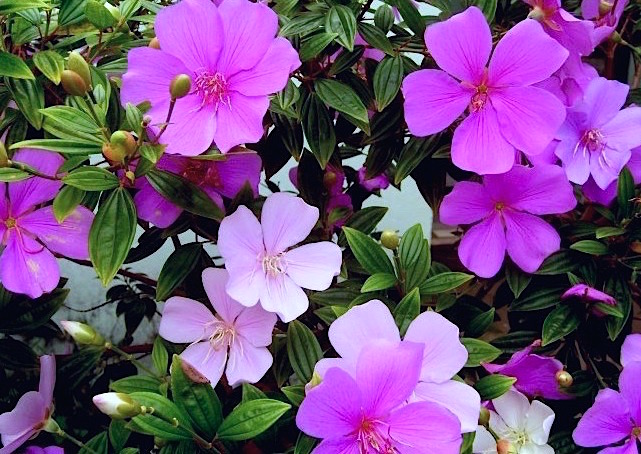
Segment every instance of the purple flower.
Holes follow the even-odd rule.
[[[483,366],[489,373],[498,373],[518,379],[514,385],[514,387],[521,392],[531,397],[539,396],[547,399],[560,400],[572,399],[571,396],[560,391],[556,378],[556,374],[563,369],[563,364],[555,358],[542,356],[530,353],[534,348],[540,346],[540,341],[535,341],[533,344],[520,351],[514,353],[505,365],[491,364],[483,364]]]
[[[272,340],[272,333],[277,317],[257,306],[247,308],[228,296],[225,290],[229,274],[223,269],[207,268],[202,273],[203,284],[209,300],[216,312],[216,316],[204,305],[191,299],[180,297],[171,297],[165,304],[159,328],[159,335],[173,343],[191,343],[180,356],[207,378],[215,387],[225,370],[229,386],[235,386],[245,382],[254,383],[260,380],[274,361],[268,348]]]
[[[201,188],[212,200],[215,204],[224,209],[222,197],[232,198],[242,189],[245,184],[249,184],[254,194],[257,195],[262,163],[260,157],[255,153],[243,153],[227,153],[224,160],[203,160],[177,156],[165,155],[158,161],[157,168],[182,176]],[[139,189],[134,198],[139,217],[161,228],[166,228],[175,222],[183,210],[165,198],[153,188],[146,178],[136,179],[136,185]]]
[[[388,188],[390,183],[389,179],[385,173],[381,173],[377,175],[370,178],[366,177],[367,170],[365,166],[362,166],[357,172],[359,184],[369,192],[373,192],[382,189]]]
[[[591,176],[583,186],[583,192],[585,196],[593,202],[606,206],[610,205],[617,195],[617,186],[618,180],[613,181],[606,189],[602,189],[597,185]],[[641,184],[641,147],[636,148],[631,150],[631,156],[626,165],[632,174],[635,184]]]
[[[451,125],[467,108],[470,112],[454,132],[451,154],[454,165],[481,174],[494,174],[506,172],[514,165],[516,148],[529,155],[542,152],[552,139],[565,117],[565,109],[561,101],[547,90],[532,86],[551,76],[566,60],[569,52],[544,32],[540,24],[531,20],[523,21],[508,31],[498,44],[487,67],[492,47],[491,31],[481,11],[475,6],[443,22],[429,26],[424,34],[427,48],[441,70],[432,69],[416,71],[405,78],[402,89],[405,100],[405,116],[410,132],[417,136],[427,136],[441,131]]]
[[[631,149],[641,145],[641,135],[637,134],[641,126],[641,107],[630,107],[620,110],[625,102],[629,89],[628,85],[602,78],[596,78],[591,81],[582,100],[569,110],[565,123],[557,133],[557,137],[560,141],[555,152],[562,161],[568,177],[573,183],[584,184],[591,174],[599,188],[605,189],[615,180],[631,156]]]
[[[595,25],[592,35],[593,44],[597,45],[609,37],[616,29],[618,23],[628,3],[628,0],[583,0],[581,6],[582,14],[585,19],[593,20]]]
[[[36,298],[54,289],[59,282],[60,274],[58,263],[53,253],[77,259],[85,259],[89,258],[88,245],[88,235],[94,216],[92,212],[83,206],[79,206],[60,223],[55,218],[52,205],[38,209],[38,206],[53,199],[61,187],[63,182],[39,177],[32,177],[26,180],[5,184],[0,182],[0,239],[5,248],[0,258],[0,280],[5,288],[13,292],[25,294],[32,298]],[[44,151],[29,149],[22,149],[14,155],[13,160],[29,165],[44,174],[54,176],[64,161],[60,155]]]
[[[291,72],[300,65],[297,53],[286,39],[276,36],[279,18],[267,5],[246,0],[226,0],[218,7],[208,0],[184,0],[177,4],[163,9],[157,15],[155,30],[162,49],[136,48],[128,52],[128,72],[123,76],[122,102],[136,104],[149,100],[152,106],[148,113],[155,124],[151,129],[155,133],[166,120],[170,102],[169,87],[172,80],[181,73],[191,77],[191,93],[177,101],[169,124],[160,141],[167,144],[166,153],[194,156],[204,152],[214,142],[223,153],[240,144],[259,141],[263,134],[262,120],[269,106],[268,96],[284,88]]]
[[[592,407],[584,413],[573,433],[574,442],[578,445],[584,447],[590,447],[613,446],[599,451],[603,454],[637,454],[637,441],[641,441],[641,387],[639,383],[641,379],[641,362],[632,362],[625,366],[619,378],[619,392],[608,388],[600,390]]]
[[[320,291],[327,289],[340,271],[342,256],[340,248],[334,243],[327,241],[307,244],[293,248],[297,244],[305,240],[319,219],[318,208],[308,205],[301,199],[285,193],[275,193],[268,197],[263,206],[260,222],[247,207],[241,206],[231,215],[223,219],[219,228],[218,249],[225,261],[225,266],[230,275],[227,291],[231,297],[245,306],[254,306],[258,301],[267,312],[275,312],[285,322],[289,322],[305,312],[309,304],[308,298],[302,288]]]
[[[306,434],[324,440],[314,449],[313,454],[360,453],[395,453],[404,454],[425,453],[458,454],[461,443],[460,426],[455,416],[437,404],[426,402],[405,403],[410,397],[419,379],[423,346],[412,342],[393,344],[370,344],[360,352],[353,376],[338,367],[330,368],[319,385],[309,390],[299,409],[296,419],[297,426]]]
[[[53,409],[52,399],[56,376],[55,356],[51,355],[40,356],[40,379],[38,391],[29,391],[22,396],[12,411],[0,414],[0,432],[3,446],[0,450],[0,454],[9,454],[15,451],[28,440],[38,435],[40,431],[44,429],[50,419]]]
[[[368,345],[383,343],[393,345],[409,342],[423,345],[424,347],[418,383],[415,388],[412,400],[434,402],[450,410],[460,421],[462,432],[470,432],[475,430],[480,408],[480,397],[474,389],[466,384],[452,379],[464,366],[468,356],[467,351],[460,341],[458,328],[444,317],[432,311],[424,312],[411,322],[402,342],[393,317],[386,305],[377,299],[354,307],[331,323],[328,334],[330,341],[340,358],[323,359],[317,363],[315,371],[323,377],[331,367],[339,367],[354,376],[360,356]]]
[[[54,446],[45,447],[45,448],[34,446],[30,446],[25,449],[25,454],[64,454],[64,450],[62,447]]]
[[[593,288],[585,284],[576,284],[566,291],[561,297],[562,300],[572,299],[575,298],[587,303],[600,303],[612,306],[617,304],[616,300],[611,296],[603,292]],[[596,315],[601,317],[607,315],[596,306],[595,306],[591,310]]]
[[[621,349],[621,364],[624,366],[633,362],[641,362],[641,334],[630,334],[625,339]]]
[[[459,258],[466,267],[481,277],[493,277],[501,267],[506,251],[510,257],[522,270],[531,273],[537,270],[545,258],[560,249],[560,237],[554,228],[538,217],[539,215],[564,213],[574,208],[576,203],[572,187],[559,166],[541,165],[532,168],[516,165],[509,172],[499,175],[485,175],[482,184],[466,181],[457,183],[451,193],[444,198],[440,208],[440,220],[449,225],[477,223],[464,234],[458,249]]]

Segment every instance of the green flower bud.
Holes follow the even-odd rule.
[[[536,20],[540,22],[544,21],[545,19],[545,13],[540,7],[536,6],[530,11],[529,15],[528,13],[528,18]]]
[[[121,156],[132,156],[135,152],[137,148],[137,141],[131,133],[127,131],[120,130],[115,132],[111,135],[110,142],[111,148],[116,155]]]
[[[89,325],[83,323],[72,321],[61,321],[60,323],[63,329],[73,338],[75,342],[81,345],[89,345],[102,346],[105,342],[104,338]]]
[[[139,415],[142,411],[140,404],[133,400],[128,394],[110,392],[97,395],[93,397],[93,402],[100,411],[114,419],[123,419],[133,417]]]
[[[151,39],[148,45],[148,47],[155,49],[160,49],[160,45],[159,41],[157,37],[155,37]]]
[[[70,70],[63,70],[61,77],[61,82],[64,89],[67,93],[73,96],[83,96],[87,94],[88,88],[82,77],[74,71]]]
[[[561,370],[556,373],[555,377],[558,384],[561,388],[567,388],[571,387],[573,383],[573,379],[572,375],[568,372],[564,370]]]
[[[190,92],[191,86],[191,78],[186,74],[179,74],[171,81],[170,86],[170,92],[172,99],[177,99],[181,98],[185,96]]]
[[[115,147],[117,148],[112,147],[110,143],[104,143],[102,146],[102,152],[104,156],[109,162],[114,163],[122,163],[126,155],[125,151],[123,147]]]
[[[395,250],[400,244],[400,239],[398,235],[395,231],[391,230],[384,230],[381,235],[381,244],[385,247],[391,250]]]
[[[68,60],[68,69],[78,74],[83,80],[88,90],[92,85],[92,83],[89,66],[86,60],[76,51],[72,51],[69,55]]]
[[[481,406],[479,417],[478,421],[479,425],[485,426],[486,428],[489,423],[490,418],[490,414],[489,410],[485,407]]]
[[[599,16],[604,16],[611,12],[611,11],[613,7],[613,3],[609,1],[605,0],[600,0],[598,9],[599,13]]]
[[[7,167],[9,163],[8,155],[5,147],[3,143],[0,140],[0,167]]]

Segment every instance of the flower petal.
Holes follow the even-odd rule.
[[[611,183],[617,180],[620,173],[623,168],[631,158],[631,150],[622,151],[607,149],[599,154],[592,154],[590,160],[590,170],[592,177],[597,185],[602,189],[606,189]]]
[[[512,429],[521,429],[525,427],[527,413],[530,407],[530,403],[524,395],[514,389],[510,389],[504,394],[499,397],[492,400],[492,403],[497,413],[508,427]]]
[[[314,243],[306,244],[290,250],[285,253],[284,258],[287,263],[287,274],[295,283],[303,288],[320,291],[325,290],[330,287],[334,277],[339,274],[342,262],[342,253],[338,245],[332,242],[326,241]]]
[[[11,205],[11,213],[13,217],[18,217],[31,209],[35,206],[53,199],[56,195],[62,186],[62,181],[56,181],[38,177],[32,177],[25,180],[9,183],[8,188],[9,198]],[[22,149],[13,156],[12,161],[27,164],[42,173],[51,176],[55,175],[57,171],[63,163],[64,159],[59,154],[46,151],[31,149]]]
[[[442,383],[433,383],[423,382],[419,383],[415,390],[415,396],[422,400],[434,402],[442,406],[451,412],[459,419],[461,432],[474,432],[477,427],[481,402],[479,394],[475,389],[468,385],[455,380],[450,380]]]
[[[614,80],[609,80],[602,77],[597,77],[590,81],[586,88],[581,104],[577,107],[582,112],[586,114],[586,125],[590,128],[600,128],[614,118],[619,112],[626,101],[629,90],[629,86]]]
[[[599,451],[599,454],[638,454],[637,441],[633,439],[631,439],[621,446],[605,448],[605,449]]]
[[[475,84],[481,81],[492,47],[491,31],[483,14],[477,7],[471,7],[460,13],[455,15],[445,21],[430,25],[425,32],[425,40],[428,50],[440,68],[461,80]],[[448,39],[443,39],[444,35]]]
[[[157,192],[145,178],[139,185],[140,189],[134,196],[134,200],[138,217],[160,228],[166,228],[173,224],[183,211],[182,209],[163,197],[161,194]]]
[[[254,143],[259,141],[264,134],[263,119],[269,106],[269,98],[266,96],[246,96],[237,92],[231,92],[229,105],[223,104],[219,106],[216,114],[217,122],[217,127],[213,138],[216,145],[221,152],[225,153],[235,146],[247,143]]]
[[[264,203],[261,218],[262,229],[264,238],[264,244],[268,254],[274,255],[283,252],[289,247],[296,245],[306,239],[319,218],[318,208],[307,204],[302,199],[283,192],[271,194]]]
[[[476,454],[498,454],[496,441],[494,438],[486,428],[480,425],[478,425],[476,431],[472,449],[472,452]]]
[[[226,376],[230,386],[234,387],[242,383],[255,383],[262,379],[273,363],[273,358],[268,348],[264,347],[257,347],[242,337],[236,337],[230,347],[229,356],[226,371]],[[255,309],[251,307],[249,310]]]
[[[499,271],[502,265],[506,249],[506,239],[504,229],[499,215],[495,213],[478,224],[469,229],[463,236],[458,248],[458,254],[460,259],[464,266],[476,274],[481,277],[492,277]]]
[[[309,301],[307,295],[289,276],[282,274],[275,276],[266,275],[265,280],[266,285],[260,289],[260,305],[267,311],[276,313],[283,322],[289,322],[295,319],[306,311],[309,305]]]
[[[527,419],[525,423],[525,429],[528,434],[531,441],[538,445],[543,445],[547,443],[552,425],[555,418],[555,413],[550,407],[538,401],[533,400],[527,413]]]
[[[38,433],[34,430],[28,430],[16,437],[9,437],[5,435],[2,435],[3,446],[0,450],[0,454],[11,454],[19,448],[26,442]]]
[[[159,335],[165,339],[175,343],[188,343],[201,341],[206,339],[211,332],[211,326],[207,326],[216,319],[209,309],[200,302],[187,298],[176,296],[168,299],[165,303],[159,328]]]
[[[627,364],[634,362],[639,361],[641,362],[641,334],[629,334],[625,339],[621,348],[621,363],[624,367]]]
[[[573,433],[573,439],[578,446],[589,447],[593,447],[602,446],[618,442],[629,436],[633,427],[632,425],[631,416],[628,405],[622,395],[611,389],[607,388],[599,391],[594,402],[593,406],[584,413]]]
[[[33,429],[40,423],[44,421],[48,408],[44,398],[39,392],[33,391],[29,391],[21,396],[15,407],[12,411],[0,414],[0,434],[16,437],[28,430]]]
[[[278,317],[274,313],[266,312],[259,304],[251,307],[243,309],[238,316],[234,324],[236,330],[239,336],[247,340],[252,345],[258,347],[262,347],[270,345],[272,341],[272,333]]]
[[[608,148],[616,149],[621,151],[628,150],[635,148],[641,145],[641,139],[637,133],[641,127],[641,107],[629,107],[618,112],[612,120],[602,126],[601,131],[606,138]]]
[[[512,260],[524,271],[531,273],[535,272],[540,266],[544,259],[560,249],[560,239],[559,235],[555,229],[543,220],[530,214],[511,210],[504,210],[503,217],[506,228],[507,251]]]
[[[439,215],[440,221],[448,225],[469,224],[476,222],[489,216],[494,209],[494,204],[484,186],[478,183],[466,181],[462,181],[457,183],[449,194],[444,197],[439,210]]]
[[[236,318],[245,307],[232,299],[226,292],[226,285],[229,279],[229,273],[224,269],[210,267],[203,270],[202,275],[203,285],[212,306],[221,319],[227,323],[233,323]]]
[[[227,357],[227,349],[214,350],[208,342],[199,342],[188,346],[180,356],[210,381],[212,387],[216,386],[223,374]]]
[[[56,379],[56,366],[55,355],[43,355],[39,357],[40,367],[39,392],[44,400],[45,406],[50,407],[53,399],[53,395]]]
[[[353,437],[348,436],[341,438],[325,439],[314,448],[313,454],[359,454],[360,452],[358,441]]]
[[[215,188],[221,195],[230,199],[236,196],[241,189],[248,183],[255,196],[258,195],[258,186],[260,179],[262,164],[261,159],[257,153],[248,152],[236,153],[231,152],[225,155],[226,159],[222,161],[216,161],[212,162],[221,180],[221,185]]]
[[[470,103],[473,90],[464,88],[460,83],[443,71],[431,69],[426,69],[413,72],[403,80],[402,89],[404,100],[404,107],[405,117],[409,130],[413,135],[421,137],[430,135],[441,131],[453,123],[465,110]]]
[[[626,365],[620,375],[619,380],[619,385],[620,393],[627,402],[630,409],[631,415],[637,426],[641,425],[641,388],[639,385],[641,378],[641,362],[631,362]]]

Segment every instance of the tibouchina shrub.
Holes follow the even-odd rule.
[[[0,452],[109,454],[161,453],[420,454],[634,454],[641,450],[641,261],[641,46],[639,1],[623,0],[338,0],[0,0]],[[92,273],[107,295],[78,311],[79,289],[90,284],[59,266],[61,260]],[[390,194],[410,223],[388,214]],[[429,233],[422,228],[431,210],[435,221]],[[150,260],[162,265],[159,276],[148,271]]]

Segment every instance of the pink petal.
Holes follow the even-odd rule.
[[[318,208],[307,204],[302,199],[280,191],[269,196],[263,206],[261,221],[265,247],[268,253],[273,255],[283,252],[289,247],[296,245],[306,239],[319,218]]]
[[[227,153],[225,160],[212,163],[219,175],[221,180],[221,185],[216,188],[221,195],[228,198],[234,198],[247,182],[252,189],[255,196],[258,195],[258,187],[262,166],[262,162],[257,153],[249,152],[243,152],[241,153]]]
[[[543,152],[554,138],[556,133],[565,120],[566,108],[558,98],[546,90],[535,87],[508,87],[492,92],[491,96],[492,104],[496,110],[498,122],[504,138],[516,148],[527,154],[537,154]]]
[[[71,213],[65,219],[62,223],[58,223],[54,215],[52,206],[48,206],[32,212],[18,219],[19,227],[38,237],[50,251],[67,257],[84,260],[89,258],[89,250],[88,243],[89,233],[94,217],[93,212],[83,206],[79,206]]]
[[[482,12],[477,7],[471,7],[460,13],[443,22],[436,23],[428,27],[425,33],[425,40],[428,50],[440,68],[461,80],[475,84],[481,81],[492,47],[492,41],[490,29]],[[443,39],[444,35],[448,39]]]
[[[625,339],[621,348],[621,364],[624,366],[629,363],[641,361],[641,334],[629,334]]]
[[[441,315],[432,311],[422,313],[409,324],[404,340],[424,344],[422,366],[420,380],[428,382],[441,383],[449,380],[462,369],[466,362],[468,355],[467,351],[460,341],[458,327]]]
[[[55,355],[43,355],[39,357],[40,365],[39,392],[43,399],[46,406],[50,407],[53,399],[53,395],[56,379],[56,366]]]
[[[159,329],[160,336],[171,342],[178,343],[188,343],[206,340],[212,331],[211,323],[215,321],[216,319],[209,309],[201,303],[194,300],[177,296],[168,299],[165,303]]]
[[[507,172],[515,163],[515,149],[502,135],[497,117],[497,113],[491,105],[486,104],[485,108],[477,112],[470,113],[456,129],[452,140],[451,151],[453,163],[459,168],[481,174],[494,174]]]
[[[212,388],[216,386],[223,374],[227,357],[227,349],[214,350],[211,346],[209,342],[198,342],[187,347],[180,356],[210,381]]]
[[[585,197],[591,202],[606,206],[610,205],[616,197],[617,193],[617,182],[613,182],[605,189],[601,189],[596,183],[593,178],[589,178],[587,182],[583,185],[582,190]]]
[[[339,439],[350,434],[361,425],[361,411],[362,399],[360,390],[354,379],[344,371],[338,368],[333,368],[328,370],[320,384],[309,390],[296,415],[296,423],[299,429],[311,436],[319,438]]]
[[[404,79],[402,87],[404,102],[405,119],[412,134],[421,137],[430,135],[441,131],[453,123],[465,110],[470,103],[472,94],[472,90],[464,87],[444,71],[428,69],[413,72]]]
[[[2,436],[3,446],[0,450],[0,454],[11,454],[19,448],[26,442],[38,434],[35,430],[29,430],[15,438],[11,437]]]
[[[406,446],[412,446],[418,452],[425,454],[455,454],[459,453],[462,441],[459,421],[451,412],[439,405],[427,402],[412,403],[392,412],[386,422],[389,426],[389,436],[398,443],[399,447]],[[431,423],[426,424],[427,420]]]
[[[3,443],[6,444],[29,430],[34,429],[42,422],[44,421],[48,410],[48,406],[40,392],[30,391],[21,396],[15,407],[12,411],[0,414],[0,432],[3,436]],[[8,442],[5,438],[9,438]]]
[[[221,17],[224,31],[224,45],[218,63],[218,70],[224,74],[230,76],[242,70],[247,70],[257,65],[267,53],[276,36],[278,24],[278,17],[266,4],[256,3],[240,0],[225,0],[218,9]]]
[[[638,454],[637,443],[636,439],[631,439],[621,446],[605,448],[605,449],[599,451],[599,454]]]
[[[137,214],[140,219],[147,221],[160,228],[166,228],[173,224],[183,211],[182,209],[166,199],[155,190],[145,178],[139,185],[141,187],[134,197],[134,202],[136,206]]]
[[[629,90],[629,86],[614,80],[609,80],[602,77],[597,77],[590,81],[585,91],[582,103],[580,107],[581,111],[587,115],[586,122],[591,127],[599,128],[613,119],[619,112],[626,101]]]
[[[162,50],[180,59],[189,68],[193,71],[200,69],[214,70],[223,44],[223,23],[216,7],[210,0],[183,0],[177,4],[160,10],[157,15],[154,28],[161,45]],[[156,61],[156,65],[162,64]]]
[[[443,200],[440,207],[439,212],[440,221],[448,225],[469,224],[476,222],[490,215],[494,209],[494,204],[483,185],[473,182],[464,181],[456,183],[452,190]]]
[[[203,284],[209,300],[217,315],[228,324],[232,324],[236,318],[245,307],[232,299],[226,292],[226,286],[229,276],[228,272],[224,269],[210,267],[203,270],[202,275]]]
[[[352,362],[350,357],[350,361],[344,358],[322,358],[315,364],[314,372],[320,376],[320,377],[324,377],[328,370],[333,367],[337,367],[348,373],[354,377],[356,372],[356,364],[357,358]]]
[[[415,396],[421,400],[437,403],[450,411],[459,419],[462,432],[474,432],[477,427],[480,409],[480,396],[471,386],[454,380],[450,380],[442,383],[431,383],[423,382],[419,383],[415,390]]]
[[[246,96],[237,92],[230,92],[230,105],[222,104],[218,107],[217,114],[217,128],[214,135],[214,142],[221,152],[225,153],[235,146],[247,143],[254,143],[259,141],[264,134],[263,119],[269,106],[269,100],[267,96]]]
[[[327,241],[306,244],[290,250],[285,253],[284,257],[287,263],[287,275],[298,285],[304,288],[319,291],[326,290],[331,285],[333,278],[339,274],[342,262],[342,253],[339,247],[335,243]]]
[[[219,230],[217,245],[220,253],[225,260],[226,267],[230,273],[232,280],[235,276],[235,273],[243,271],[248,272],[253,272],[254,266],[258,266],[258,258],[264,254],[263,236],[261,226],[254,214],[245,206],[239,206],[234,213],[225,217],[222,221]],[[244,304],[244,302],[233,296],[232,297]]]
[[[230,277],[227,284],[226,289],[227,294],[234,300],[247,307],[252,307],[258,303],[260,294],[266,285],[265,278],[265,274],[259,262],[254,259],[250,261],[234,260],[227,260],[225,264],[226,269],[230,272]]]
[[[249,342],[242,338],[236,338],[230,347],[229,358],[226,370],[226,376],[230,386],[234,387],[242,383],[256,383],[262,378],[272,365],[273,359],[269,349],[265,347],[256,347]]]
[[[633,427],[628,406],[622,395],[611,389],[607,388],[599,391],[593,406],[584,413],[573,433],[573,438],[576,444],[586,447],[593,447],[602,446],[618,442],[629,436]]]
[[[32,298],[36,298],[56,288],[60,277],[58,264],[54,256],[43,246],[30,237],[13,229],[9,233],[6,246],[0,258],[0,280],[6,289],[15,293],[25,294]]]
[[[557,24],[560,30],[550,27],[545,27],[547,33],[572,53],[587,56],[593,52],[595,46],[592,39],[592,35],[594,31],[594,24],[590,21],[578,19],[564,9],[559,8],[556,13],[552,16],[552,20]]]
[[[7,184],[3,183],[0,186],[0,219],[5,220],[9,217],[9,213],[10,209],[9,202],[7,198]],[[1,228],[5,228],[4,222],[2,224]]]
[[[590,170],[592,177],[597,185],[603,189],[607,188],[612,182],[616,181],[621,171],[625,166],[631,157],[630,150],[619,151],[617,150],[605,149],[600,155],[596,153],[592,154],[590,158]]]
[[[546,34],[540,24],[533,20],[525,20],[517,24],[506,33],[496,46],[488,70],[488,82],[490,87],[523,86],[530,85],[541,81],[549,77],[558,70],[568,57],[569,52],[555,40]]]
[[[32,177],[25,180],[9,183],[8,189],[11,206],[11,213],[13,217],[18,217],[31,209],[35,206],[53,199],[62,186],[62,182],[47,179],[39,177]],[[26,164],[47,175],[54,176],[59,168],[63,164],[64,160],[59,154],[46,151],[30,149],[22,149],[16,153],[12,159],[13,161]]]
[[[567,118],[565,123],[557,133],[560,140],[555,150],[555,153],[563,163],[563,167],[569,180],[574,183],[581,184],[585,183],[589,177],[590,173],[590,156],[589,152],[585,151],[579,143],[582,133],[580,129],[579,119],[577,116],[570,113]]]
[[[581,9],[582,17],[586,19],[593,19],[598,18],[599,14],[599,8],[600,0],[582,0]]]
[[[478,224],[469,229],[462,238],[458,250],[458,254],[460,259],[464,266],[479,276],[488,278],[494,276],[501,268],[505,254],[506,246],[506,239],[504,229],[499,215],[495,213]]]
[[[327,439],[324,440],[314,448],[313,454],[360,454],[360,452],[358,441],[353,437],[348,436],[343,438]]]
[[[259,62],[253,67],[249,69],[241,71],[233,75],[228,81],[230,89],[241,93],[246,96],[261,96],[273,94],[283,89],[287,83],[290,73],[301,65],[298,54],[287,39],[279,37],[272,42],[267,51]]]
[[[280,274],[275,276],[267,275],[265,279],[266,285],[260,289],[260,305],[267,311],[276,313],[283,322],[289,322],[295,319],[306,311],[309,305],[309,301],[307,295],[288,275]]]
[[[378,300],[372,300],[366,303],[352,307],[344,314],[336,319],[329,327],[328,336],[333,347],[341,357],[355,363],[363,349],[375,341],[386,341],[394,345],[401,341],[400,334],[390,311],[385,304]]]
[[[555,229],[543,220],[530,214],[509,210],[504,210],[503,217],[506,228],[507,252],[514,262],[524,271],[531,273],[535,272],[540,266],[544,259],[560,249],[560,239],[559,235]]]
[[[637,147],[641,145],[641,139],[638,132],[641,127],[641,107],[629,107],[618,112],[614,118],[606,124],[602,126],[601,131],[606,138],[608,148],[612,148],[620,151],[629,150]]]
[[[266,312],[260,305],[256,305],[242,310],[234,322],[235,329],[239,336],[255,347],[262,347],[270,345],[272,341],[272,333],[278,317],[274,313]]]
[[[637,425],[641,424],[641,388],[639,385],[641,378],[641,362],[631,362],[626,365],[620,375],[619,380],[619,385],[620,393],[627,402],[633,419]]]

